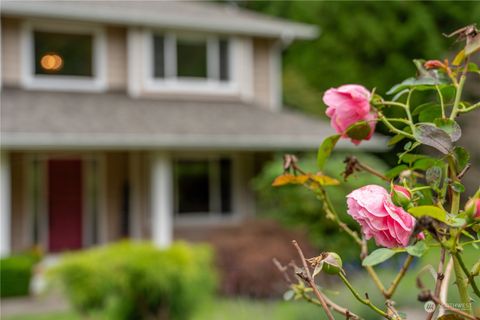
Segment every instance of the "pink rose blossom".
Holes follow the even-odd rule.
[[[465,208],[466,211],[471,213],[471,216],[475,219],[480,219],[480,199],[471,199],[466,203]]]
[[[389,248],[396,247],[403,247],[407,246],[415,226],[415,219],[402,208],[393,204],[390,196],[387,191],[383,187],[376,185],[368,185],[352,191],[347,197],[348,213],[361,225],[363,233],[367,239],[374,237],[377,245]]]
[[[352,125],[361,121],[367,121],[371,129],[369,134],[364,140],[369,140],[373,134],[375,128],[376,122],[377,115],[371,112],[371,104],[370,106],[371,93],[364,87],[360,85],[351,84],[349,85],[344,85],[337,88],[328,89],[323,96],[323,101],[328,107],[326,111],[326,115],[331,118],[331,126],[344,138],[348,138],[345,131]],[[351,139],[354,144],[358,145],[362,141]]]

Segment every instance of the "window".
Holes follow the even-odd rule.
[[[57,75],[80,76],[93,77],[93,36],[90,34],[72,34],[38,31],[33,32],[34,44],[34,72],[38,75],[48,75],[52,74]]]
[[[176,36],[171,34],[161,35],[156,33],[153,37],[153,51],[152,55],[153,69],[153,77],[158,80],[173,79],[213,80],[223,82],[228,82],[231,76],[230,65],[230,55],[229,40],[215,37],[191,36]]]
[[[231,179],[231,160],[226,158],[221,159],[199,160],[176,160],[174,167],[175,205],[175,211],[180,215],[188,214],[192,215],[219,214],[226,215],[230,214],[232,210],[231,201],[232,194],[231,189],[232,180]]]
[[[67,22],[25,21],[22,25],[22,75],[22,85],[28,89],[62,90],[75,91],[103,91],[107,87],[106,74],[106,40],[104,27],[92,24]]]

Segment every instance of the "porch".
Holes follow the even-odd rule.
[[[2,211],[0,224],[2,237],[1,255],[24,250],[35,245],[50,253],[81,249],[126,238],[137,239],[150,239],[160,247],[168,246],[174,237],[195,240],[199,233],[206,233],[211,227],[234,224],[254,214],[255,208],[254,196],[248,184],[260,164],[269,155],[251,152],[177,151],[111,151],[85,150],[81,151],[15,151],[2,153]]]

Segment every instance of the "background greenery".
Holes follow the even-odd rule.
[[[433,59],[441,58],[457,48],[452,39],[442,38],[441,33],[449,33],[463,26],[480,21],[480,2],[476,1],[292,1],[234,1],[239,6],[266,14],[315,25],[320,29],[320,36],[313,40],[295,42],[285,50],[283,62],[284,71],[283,78],[284,102],[289,106],[317,115],[323,115],[324,110],[321,96],[326,89],[348,83],[360,83],[369,88],[376,87],[379,93],[385,93],[390,87],[415,73],[415,68],[411,61],[416,58]]]

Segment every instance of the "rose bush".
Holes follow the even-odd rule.
[[[353,297],[385,319],[396,320],[405,319],[396,308],[393,299],[397,289],[415,258],[420,258],[429,250],[437,250],[439,258],[438,266],[428,268],[436,271],[434,288],[428,288],[422,279],[425,268],[417,275],[415,283],[419,290],[417,299],[422,302],[429,301],[435,308],[427,310],[426,319],[465,319],[478,320],[480,315],[472,306],[473,296],[480,298],[480,292],[476,277],[480,276],[480,261],[468,267],[463,256],[467,248],[479,249],[480,237],[480,187],[470,198],[462,210],[460,205],[462,193],[466,192],[462,179],[471,166],[469,152],[456,144],[463,132],[456,120],[459,116],[480,108],[480,101],[473,102],[464,100],[462,94],[468,77],[480,75],[480,67],[470,61],[471,56],[480,51],[480,31],[472,24],[447,35],[466,42],[452,61],[446,60],[414,60],[418,75],[393,86],[387,93],[388,99],[359,85],[351,84],[327,90],[323,98],[332,127],[338,133],[324,139],[318,150],[317,165],[320,172],[315,173],[302,171],[294,155],[284,156],[284,173],[275,179],[273,185],[301,184],[314,193],[322,203],[326,218],[332,221],[358,245],[362,265],[386,301],[383,305],[374,304],[367,293],[361,295],[350,282],[342,268],[341,253],[329,251],[306,260],[298,243],[293,241],[303,266],[288,263],[298,280],[296,284],[286,275],[291,287],[286,297],[302,298],[322,307],[329,320],[333,320],[332,309],[349,319],[361,319],[358,315],[331,300],[315,281],[319,273],[333,274],[323,269],[326,264],[335,264],[335,273],[352,293]],[[387,172],[380,172],[349,155],[345,160],[344,180],[360,171],[367,172],[391,184],[391,192],[378,185],[365,185],[346,195],[347,211],[361,226],[361,235],[351,229],[337,212],[325,189],[341,183],[327,176],[321,171],[339,139],[350,138],[355,145],[371,138],[377,121],[381,121],[394,134],[388,145],[403,144],[403,152],[398,154],[398,165]],[[402,252],[405,257],[404,263],[389,287],[385,286],[373,267]],[[457,287],[460,309],[446,302],[451,283]],[[387,117],[386,108],[394,108],[405,116],[395,118]],[[379,248],[369,253],[367,241],[372,237]],[[276,262],[277,268],[286,274],[289,268]],[[422,154],[418,152],[420,146],[432,149]],[[417,94],[421,91],[431,91],[433,95]],[[327,258],[335,256],[335,261]]]

